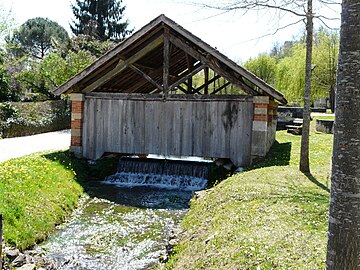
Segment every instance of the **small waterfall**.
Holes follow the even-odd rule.
[[[106,178],[104,183],[113,184],[120,186],[127,186],[131,187],[136,186],[151,186],[163,188],[187,190],[201,190],[206,186],[207,182],[208,172],[210,164],[205,162],[196,162],[172,160],[146,159],[128,158],[124,158],[119,161],[117,173]]]

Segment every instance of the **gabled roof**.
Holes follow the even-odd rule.
[[[203,41],[168,18],[164,15],[160,15],[148,24],[99,58],[95,62],[53,91],[57,95],[72,92],[111,92],[134,93],[152,93],[174,89],[204,68],[209,68],[232,84],[238,85],[242,90],[251,95],[267,95],[272,97],[285,105],[287,102],[283,95],[271,86],[250,72],[240,66]]]

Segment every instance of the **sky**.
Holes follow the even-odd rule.
[[[130,27],[135,28],[135,31],[139,29],[160,14],[164,14],[189,31],[236,62],[242,62],[261,53],[268,52],[276,43],[281,44],[285,41],[294,39],[302,35],[305,27],[303,22],[287,27],[285,26],[293,23],[299,21],[299,17],[281,14],[258,11],[249,12],[245,14],[239,11],[234,11],[221,14],[220,10],[212,10],[191,4],[190,0],[123,0],[122,3],[126,5],[125,16],[130,22]],[[71,9],[71,4],[75,0],[0,0],[0,4],[4,10],[11,10],[11,13],[15,20],[15,25],[20,25],[28,19],[36,17],[45,17],[57,22],[61,25],[71,34],[69,23],[73,20],[73,15]],[[314,12],[320,12],[328,17],[335,18],[340,18],[340,5],[331,5],[331,8],[318,7]],[[340,24],[340,20],[329,20],[326,24],[333,28],[338,28]],[[218,3],[224,0],[212,0]],[[315,24],[319,28],[319,22]],[[285,27],[283,30],[276,30]],[[211,0],[206,1],[208,4]]]

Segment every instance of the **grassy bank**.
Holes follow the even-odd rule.
[[[73,162],[67,153],[61,152],[45,155],[36,154],[20,158],[14,159],[0,163],[0,212],[2,212],[4,221],[4,235],[7,245],[15,246],[21,249],[29,247],[46,238],[49,233],[54,230],[56,224],[61,223],[64,219],[76,205],[78,199],[82,192],[82,187],[78,182],[78,178],[73,167]]]
[[[283,131],[277,133],[278,142],[273,148],[268,158],[251,170],[232,176],[206,192],[199,198],[192,201],[190,210],[183,220],[182,225],[184,232],[181,236],[181,242],[175,247],[175,251],[165,268],[172,269],[325,269],[325,262],[327,220],[329,197],[329,182],[330,160],[332,144],[332,135],[314,133],[313,128],[310,139],[312,175],[305,175],[298,171],[300,144],[300,136],[291,135]]]
[[[84,192],[82,184],[89,179],[95,180],[102,179],[106,176],[111,174],[116,170],[117,162],[117,158],[105,158],[97,162],[97,164],[91,166],[84,160],[75,159],[68,151],[60,151],[51,153],[35,154],[20,158],[13,159],[0,163],[0,211],[3,215],[4,224],[3,225],[5,241],[7,245],[16,247],[20,249],[26,249],[43,240],[54,230],[56,225],[64,221],[65,217],[69,215],[76,206],[79,196]]]

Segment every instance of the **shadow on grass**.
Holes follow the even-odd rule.
[[[84,159],[79,159],[75,157],[73,153],[68,150],[64,151],[60,151],[42,155],[49,160],[57,162],[64,167],[72,169],[76,174],[76,180],[79,184],[83,185],[85,182],[97,180],[101,180],[105,179],[105,177],[115,173],[117,170],[118,161],[118,157],[113,156],[103,158],[97,161],[95,165],[91,165]]]
[[[305,176],[313,183],[322,189],[328,192],[329,193],[330,193],[330,189],[325,185],[317,180],[311,173],[304,173]]]
[[[58,163],[65,168],[73,170],[76,174],[75,181],[83,187],[84,192],[92,198],[98,198],[105,199],[114,203],[128,206],[132,206],[140,208],[161,209],[187,209],[192,196],[192,192],[180,192],[172,190],[161,190],[148,187],[144,189],[143,187],[118,188],[114,185],[101,183],[102,180],[116,172],[120,156],[112,155],[103,157],[96,161],[96,163],[89,164],[87,160],[76,158],[70,151],[60,151],[42,155],[47,159]]]
[[[268,153],[264,159],[260,160],[254,164],[253,165],[250,169],[260,168],[263,167],[280,166],[284,166],[289,165],[290,158],[291,154],[291,142],[281,143],[280,143],[276,141],[275,142]]]

